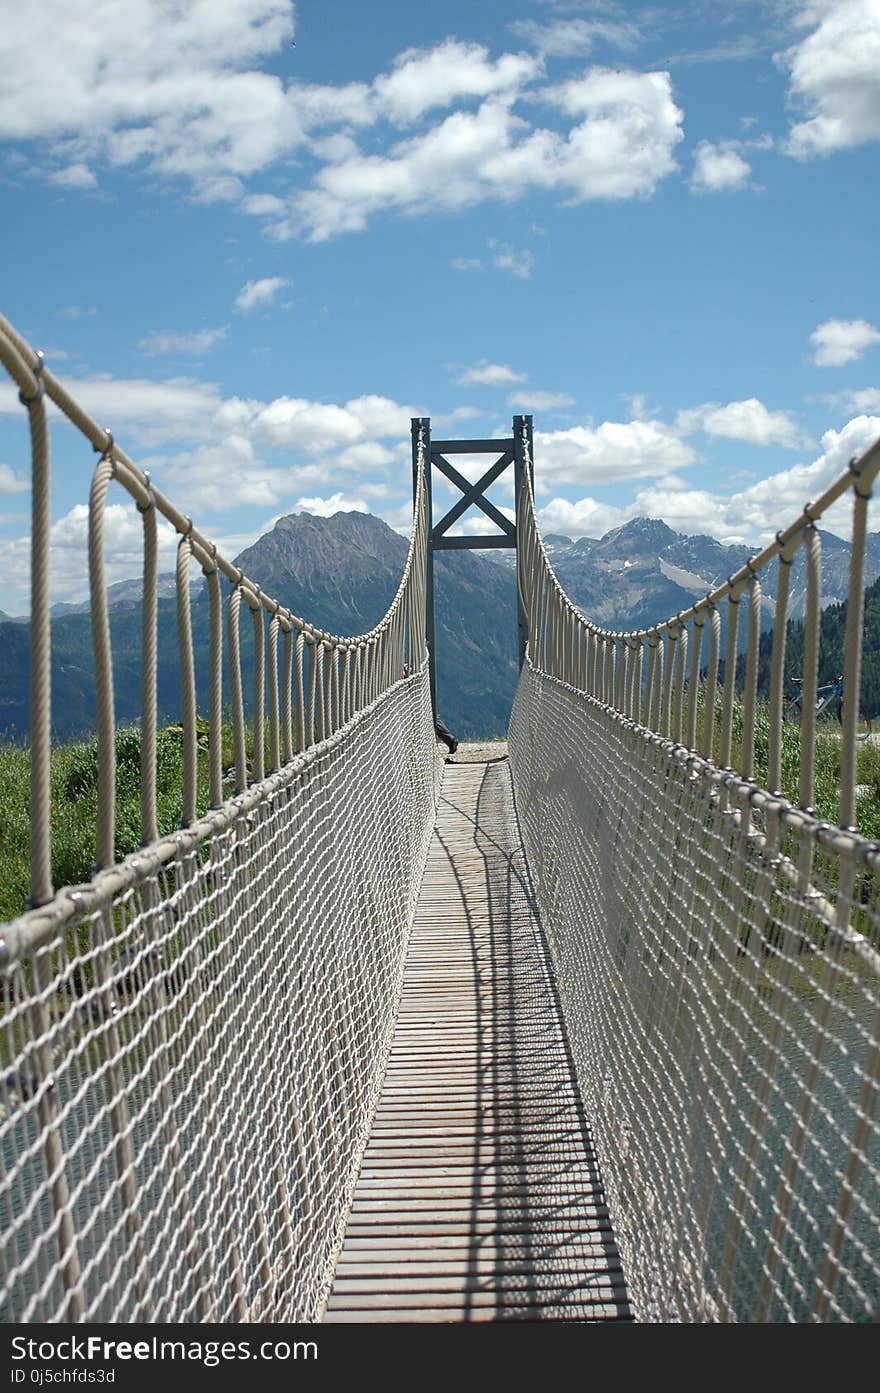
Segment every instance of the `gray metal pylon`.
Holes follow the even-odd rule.
[[[525,475],[525,453],[524,444],[526,437],[532,445],[532,415],[517,415],[513,419],[514,461],[515,511],[518,519],[520,511],[520,501]],[[517,550],[517,592],[519,663],[521,669],[525,660],[528,638],[528,622],[519,581],[519,556]],[[530,479],[533,487],[533,466],[530,462]],[[533,457],[530,450],[530,461]]]
[[[425,452],[425,483],[428,521],[425,595],[426,611],[426,643],[430,658],[429,677],[432,710],[435,723],[437,716],[436,662],[434,608],[434,566],[432,537],[433,519],[431,452],[431,433],[430,418],[411,418],[413,467],[413,502],[415,507],[418,478],[418,457],[419,437],[423,433]]]
[[[517,526],[489,500],[485,492],[508,467],[513,467],[515,499],[518,506],[524,477],[525,459],[524,439],[531,440],[532,416],[513,417],[513,432],[509,438],[472,440],[431,440],[430,417],[412,418],[413,464],[413,499],[416,495],[419,438],[424,439],[425,449],[428,522],[426,587],[426,639],[430,657],[430,682],[432,705],[435,721],[437,714],[436,671],[436,641],[433,564],[434,551],[517,548]],[[432,477],[435,466],[463,495],[435,525],[433,516]],[[495,533],[454,537],[449,530],[472,505],[477,506],[499,528]],[[497,458],[476,483],[471,483],[449,462],[448,455],[496,454]],[[518,586],[518,627],[520,668],[524,662],[527,638],[527,622]]]

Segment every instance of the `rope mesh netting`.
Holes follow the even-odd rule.
[[[326,1293],[390,1040],[406,942],[434,815],[434,743],[425,672],[398,684],[342,732],[267,781],[250,812],[229,808],[227,823],[156,868],[150,867],[104,909],[85,915],[7,971],[3,984],[5,1075],[0,1136],[5,1167],[0,1196],[6,1318],[49,1321],[69,1318],[76,1297],[87,1320],[313,1320]],[[68,1199],[53,1204],[52,1186],[63,1175]],[[76,1261],[80,1276],[65,1289],[65,1267]],[[55,1146],[55,1173],[48,1173],[46,1152]]]
[[[10,325],[0,318],[0,359],[18,385],[30,425],[33,481],[31,664],[31,909],[0,930],[0,1319],[9,1321],[296,1321],[321,1316],[389,1047],[408,937],[435,815],[439,781],[425,642],[426,502],[424,441],[416,437],[416,493],[410,550],[396,596],[380,623],[368,634],[346,639],[320,631],[271,598],[224,557],[75,402]],[[75,887],[51,885],[49,441],[46,396],[98,450],[89,511],[91,617],[98,715],[96,866],[92,879]],[[141,849],[119,860],[115,848],[116,738],[105,562],[106,496],[113,484],[143,521],[142,710],[140,725]],[[176,530],[182,765],[180,831],[159,837],[157,827],[157,513]],[[193,658],[193,622],[208,628],[209,716],[199,723]],[[253,626],[253,693],[246,725],[239,625],[249,610]],[[224,678],[232,695],[233,796],[223,796]],[[211,600],[194,615],[190,600],[190,562],[202,567]],[[210,811],[197,816],[201,744]]]
[[[529,612],[529,659],[521,675],[509,732],[510,759],[524,843],[553,957],[584,1103],[591,1121],[630,1298],[639,1320],[871,1320],[880,1315],[880,879],[880,849],[851,826],[855,750],[854,697],[829,738],[840,745],[842,826],[820,822],[806,777],[817,735],[811,706],[800,729],[802,808],[755,782],[755,666],[759,631],[757,562],[670,623],[634,634],[611,634],[587,622],[559,588],[538,535],[530,493],[520,509],[520,584]],[[855,493],[854,551],[864,544],[864,504],[880,454],[877,445],[832,488]],[[788,568],[797,545],[819,554],[813,519],[823,510],[819,500],[764,559]],[[781,737],[785,611],[774,635],[774,679],[768,720],[771,765]],[[861,593],[851,582],[847,669],[856,693],[861,639]],[[737,672],[736,621],[741,597],[750,598],[743,690]],[[816,661],[819,619],[818,585],[808,593],[806,625]],[[719,675],[720,601],[727,600],[728,664]],[[713,739],[726,757],[713,763]]]
[[[748,827],[748,799],[725,798],[718,771],[559,681],[531,670],[523,674],[510,729],[510,751],[524,840],[552,953],[587,1114],[591,1120],[630,1297],[640,1319],[807,1319],[825,1294],[830,1317],[869,1318],[876,1313],[880,1267],[880,1137],[873,1113],[878,1003],[878,977],[856,954],[827,950],[828,924],[790,882]],[[873,877],[866,873],[857,888],[871,899],[861,916],[880,937]],[[813,886],[830,894],[833,864],[819,853]],[[795,863],[804,832],[789,832],[784,850]],[[839,1203],[849,1196],[850,1206],[837,1235]],[[835,1234],[841,1250],[829,1268]]]

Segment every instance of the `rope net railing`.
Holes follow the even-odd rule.
[[[766,548],[720,587],[666,623],[631,633],[606,632],[584,617],[561,590],[540,540],[529,474],[519,503],[518,575],[529,626],[528,651],[510,722],[510,757],[524,842],[559,977],[560,992],[584,1100],[595,1131],[611,1214],[634,1311],[645,1320],[871,1320],[880,1315],[880,847],[857,830],[859,705],[867,506],[880,461],[878,441]],[[822,739],[838,740],[839,819],[833,824],[816,815],[817,679],[821,625],[821,538],[816,524],[834,503],[849,497],[854,515],[845,644],[842,724]],[[806,567],[802,715],[799,730],[783,724],[789,578],[800,555]],[[758,702],[762,582],[775,597],[768,698]]]
[[[353,638],[328,635],[271,598],[229,561],[78,405],[11,325],[0,317],[0,359],[19,391],[30,422],[33,512],[31,556],[31,901],[23,916],[0,927],[0,1320],[218,1321],[315,1319],[327,1294],[390,1041],[406,945],[434,818],[439,772],[430,703],[425,635],[426,491],[422,457],[409,552],[397,595],[375,629]],[[90,605],[97,707],[97,818],[94,874],[83,885],[55,887],[51,880],[51,761],[50,496],[48,398],[98,453],[89,506]],[[116,732],[105,564],[105,499],[114,485],[143,519],[140,760],[141,847],[120,859],[115,850]],[[176,579],[182,757],[179,828],[161,836],[157,816],[157,521],[161,516],[178,534]],[[210,695],[206,726],[197,710],[190,575],[194,564],[206,579]],[[243,607],[253,624],[253,695],[246,724],[240,622]],[[235,789],[223,791],[224,678],[230,691]],[[200,799],[200,757],[207,736],[207,809]]]

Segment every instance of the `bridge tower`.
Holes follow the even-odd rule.
[[[512,436],[506,438],[453,440],[447,439],[432,440],[430,417],[412,418],[413,495],[415,500],[420,436],[424,439],[428,514],[426,601],[426,639],[430,657],[430,686],[433,714],[437,716],[434,582],[434,555],[435,551],[510,548],[517,548],[517,526],[486,498],[487,489],[512,465],[514,473],[515,510],[518,517],[521,490],[523,486],[526,454],[524,440],[532,441],[532,415],[513,416]],[[433,471],[435,467],[463,494],[435,525],[433,514]],[[500,530],[483,535],[450,535],[450,529],[472,505],[478,507]],[[476,482],[471,483],[449,462],[448,455],[496,455],[495,461]],[[524,661],[527,639],[527,624],[521,597],[518,592],[518,631],[520,668]]]

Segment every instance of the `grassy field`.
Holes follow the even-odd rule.
[[[51,767],[52,811],[52,876],[54,885],[75,884],[88,880],[95,860],[97,809],[97,745],[94,740],[86,743],[68,743],[53,749]],[[29,750],[12,746],[0,749],[0,922],[20,915],[29,891]],[[140,730],[123,728],[116,735],[117,795],[115,852],[120,859],[140,845]],[[160,835],[171,833],[180,823],[182,807],[182,740],[179,726],[159,731],[157,743],[157,816]],[[200,736],[198,812],[206,812],[208,805],[208,756]],[[224,769],[233,763],[231,726],[224,728],[223,753]]]
[[[52,754],[52,872],[54,885],[75,884],[88,880],[94,863],[97,808],[97,745],[93,742],[61,744]],[[29,750],[11,745],[0,750],[0,922],[16,917],[23,909],[29,889]],[[140,732],[135,727],[116,732],[117,788],[116,853],[118,859],[139,847],[140,839]],[[157,754],[157,796],[159,832],[164,835],[174,830],[181,818],[182,752],[180,727],[169,727],[159,732]],[[840,750],[839,725],[834,720],[819,728],[816,753],[816,807],[820,818],[833,823],[839,821]],[[865,787],[857,809],[859,829],[872,840],[880,840],[880,749],[869,741],[859,745],[857,782]],[[783,790],[793,803],[798,804],[799,731],[795,726],[783,727]],[[756,725],[756,780],[762,784],[766,778],[770,722],[765,708],[759,708]],[[198,811],[205,812],[208,806],[208,766],[205,735],[200,736]],[[231,726],[223,726],[223,768],[233,763]],[[734,766],[741,740],[742,712],[739,706],[734,711]],[[716,736],[720,723],[720,709],[716,721]]]
[[[817,732],[814,806],[820,819],[834,823],[839,823],[841,754],[840,726],[835,718],[819,724]],[[859,742],[857,758],[857,782],[864,791],[857,804],[857,825],[864,835],[873,840],[880,840],[880,747],[868,740]],[[795,806],[799,803],[800,747],[800,731],[798,726],[783,724],[782,790]],[[755,755],[755,778],[759,785],[766,786],[769,749],[769,716],[766,706],[759,706],[756,716]],[[733,735],[733,766],[736,767],[742,739],[742,708],[734,707]],[[716,719],[716,734],[720,723],[720,710]]]

